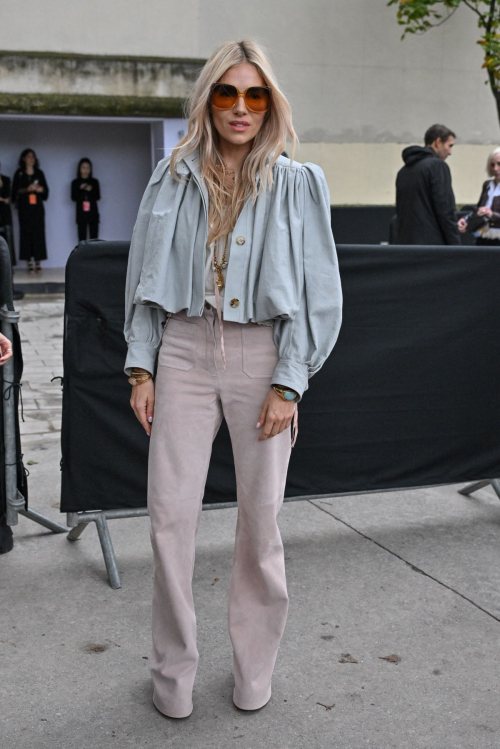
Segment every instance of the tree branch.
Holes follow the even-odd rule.
[[[485,25],[487,22],[486,17],[475,7],[472,4],[470,0],[463,0],[464,4],[471,10],[478,15],[478,16]],[[493,4],[497,0],[492,0]]]
[[[486,29],[489,34],[491,31],[494,15],[496,3],[497,0],[491,0],[490,3],[489,19],[486,25]]]
[[[437,23],[435,24],[431,24],[432,27],[435,28],[439,27],[450,19],[458,9],[459,6],[457,6],[451,10],[446,17],[441,20]]]

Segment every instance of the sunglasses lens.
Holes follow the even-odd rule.
[[[270,94],[269,90],[262,87],[251,87],[246,91],[245,101],[249,109],[255,112],[266,112],[270,106]]]
[[[237,91],[234,86],[222,84],[218,84],[213,87],[210,101],[212,105],[220,109],[230,109],[234,104],[237,98]]]

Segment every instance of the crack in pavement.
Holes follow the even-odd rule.
[[[376,540],[356,528],[337,516],[325,509],[315,504],[315,500],[308,500],[309,503],[317,509],[327,514],[338,522],[344,525],[359,535],[373,543],[385,551],[402,561],[414,571],[432,580],[474,606],[479,610],[500,623],[500,618],[454,588],[440,580],[424,570],[409,562],[400,555]]]

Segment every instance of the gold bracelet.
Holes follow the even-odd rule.
[[[140,377],[137,375],[132,374],[132,375],[128,380],[129,384],[133,386],[138,386],[136,385],[142,384],[152,379],[151,373],[147,373]]]

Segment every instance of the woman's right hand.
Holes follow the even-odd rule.
[[[12,344],[10,340],[2,334],[0,332],[0,366],[1,366],[12,357]]]
[[[151,436],[151,425],[153,420],[154,412],[155,389],[153,380],[150,379],[146,382],[133,386],[132,389],[130,404],[137,418],[149,436]]]

